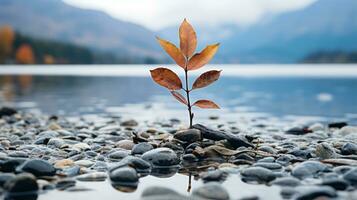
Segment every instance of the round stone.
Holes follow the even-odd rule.
[[[17,193],[28,193],[26,196],[29,195],[38,195],[34,192],[37,192],[39,188],[39,187],[36,181],[36,179],[33,175],[25,173],[21,174],[20,174],[15,177],[11,179],[10,179],[5,183],[4,188],[7,192],[8,198],[5,197],[5,199],[14,199],[10,197],[14,195],[18,196],[16,195],[20,195]],[[31,194],[28,192],[33,192],[33,194]],[[18,198],[16,199],[20,199],[22,198]]]
[[[261,167],[248,167],[250,168],[243,169],[241,172],[241,174],[243,178],[243,180],[250,181],[265,182],[269,182],[275,179],[276,177],[272,171],[268,169]]]
[[[25,162],[21,165],[16,168],[16,171],[19,172],[27,172],[32,174],[37,177],[44,176],[53,176],[56,174],[56,170],[51,164],[46,161],[38,159],[32,159],[34,160],[29,160]]]
[[[180,162],[180,160],[174,151],[168,148],[156,148],[158,149],[154,149],[147,152],[142,155],[142,159],[143,159],[150,163],[154,166],[169,166],[178,165]]]
[[[182,130],[178,131],[174,134],[174,138],[175,138],[182,141],[186,142],[191,143],[198,141],[201,139],[201,131],[197,129],[188,129],[186,130]]]
[[[144,153],[153,149],[153,147],[150,143],[144,142],[142,143],[136,144],[133,146],[131,154],[134,155],[140,154],[144,154]]]
[[[111,181],[117,183],[115,182],[126,183],[134,183],[138,182],[139,178],[137,174],[136,170],[130,167],[120,167],[118,168],[113,169],[115,170],[110,171],[109,176]]]
[[[133,148],[135,144],[130,140],[120,140],[122,141],[118,141],[116,144],[116,147],[128,150],[132,150],[132,148]]]
[[[308,177],[312,177],[318,173],[319,172],[321,172],[327,169],[327,167],[326,165],[321,163],[322,162],[314,161],[306,161],[304,162],[303,162],[294,167],[292,171],[292,175],[300,179]]]

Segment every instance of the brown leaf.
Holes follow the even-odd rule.
[[[180,93],[175,91],[171,91],[171,94],[180,102],[186,105],[188,104],[187,99],[186,101],[185,97],[183,97]]]
[[[192,89],[196,89],[205,87],[209,85],[219,79],[221,71],[222,70],[210,70],[200,75],[195,81],[192,87]]]
[[[175,45],[168,41],[157,37],[157,39],[159,43],[162,47],[171,57],[178,65],[185,69],[185,65],[186,61],[184,56],[180,50]]]
[[[189,70],[195,70],[200,68],[208,63],[213,57],[217,51],[219,46],[219,43],[213,45],[209,45],[203,50],[199,53],[195,54],[189,61],[187,68]]]
[[[209,100],[200,100],[196,101],[193,105],[194,106],[196,106],[200,108],[207,109],[219,109],[219,106],[213,102]]]
[[[176,74],[172,71],[166,68],[157,68],[155,69],[150,71],[152,77],[155,82],[164,87],[165,87],[170,90],[178,90],[182,88],[182,83],[180,79],[177,74]]]
[[[179,29],[180,44],[180,48],[183,54],[188,58],[189,58],[192,56],[196,49],[197,45],[197,39],[196,34],[192,26],[191,26],[185,18]]]

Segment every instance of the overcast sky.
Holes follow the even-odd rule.
[[[152,29],[157,30],[165,27],[179,24],[185,18],[195,24],[208,24],[213,26],[225,24],[236,24],[242,26],[246,26],[255,23],[264,16],[303,8],[317,0],[63,0],[72,5],[84,8],[98,9],[106,12],[114,17],[124,20],[140,24]]]

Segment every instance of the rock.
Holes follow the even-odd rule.
[[[334,179],[329,179],[325,180],[320,184],[323,185],[329,186],[337,190],[343,190],[347,189],[347,188],[349,185],[350,184],[346,181],[342,179],[338,178],[332,178]]]
[[[182,156],[182,160],[185,162],[190,163],[199,161],[199,159],[193,154],[185,154]]]
[[[138,154],[140,155],[144,153],[153,149],[153,146],[149,143],[145,142],[141,142],[143,143],[135,144],[133,147],[131,153],[132,155],[136,155]]]
[[[275,175],[272,171],[262,167],[250,167],[245,169],[244,169],[241,171],[242,179],[249,182],[250,181],[265,182],[269,182],[275,179],[276,177]]]
[[[332,146],[325,142],[322,143],[318,144],[316,147],[315,152],[316,156],[317,156],[322,159],[336,158],[336,154],[334,148]]]
[[[311,131],[305,128],[299,127],[294,127],[292,128],[291,128],[284,132],[287,134],[296,135],[303,135],[310,132]]]
[[[133,148],[135,144],[130,140],[122,140],[118,142],[117,142],[115,146],[119,148],[125,149],[128,150],[132,150],[132,148]]]
[[[172,166],[177,165],[180,163],[180,159],[179,159],[174,151],[168,148],[162,147],[163,148],[159,148],[151,150],[147,152],[142,155],[142,159],[143,159],[150,163],[154,166]]]
[[[192,195],[195,196],[205,199],[220,200],[229,200],[230,198],[228,193],[220,184],[212,182],[210,182],[194,190],[193,189]]]
[[[341,148],[341,154],[346,155],[357,155],[357,145],[353,143],[347,142],[349,143],[345,143]]]
[[[87,160],[77,160],[79,161],[75,161],[74,163],[79,166],[82,167],[86,167],[87,168],[91,167],[94,163],[93,161]]]
[[[156,186],[152,186],[147,188],[142,192],[141,197],[145,198],[149,197],[154,200],[155,199],[175,199],[174,197],[176,196],[178,197],[182,197],[180,194],[173,190],[168,188]],[[183,198],[181,199],[183,200]]]
[[[274,157],[264,157],[266,158],[259,159],[257,162],[272,163],[276,160],[275,159]]]
[[[36,199],[37,197],[37,193],[36,193],[39,189],[39,187],[34,176],[30,174],[24,173],[25,174],[20,174],[13,178],[5,182],[4,189],[6,192],[4,199]]]
[[[120,168],[116,168],[110,171],[109,176],[111,181],[115,183],[121,183],[125,184],[125,183],[129,184],[136,183],[138,182],[139,178],[137,174],[136,170],[130,167],[118,167]]]
[[[83,151],[91,149],[90,148],[90,146],[88,144],[84,143],[76,143],[78,144],[74,144],[72,147],[80,151]]]
[[[258,150],[266,152],[272,154],[276,154],[277,153],[275,149],[269,146],[262,146],[258,148]]]
[[[330,128],[336,128],[340,129],[348,125],[346,122],[336,122],[332,123],[329,123],[328,126]]]
[[[131,156],[127,156],[118,163],[111,167],[110,171],[114,170],[114,169],[122,167],[129,166],[133,168],[139,173],[145,175],[150,173],[151,171],[151,164],[148,162],[138,157]]]
[[[8,154],[9,157],[20,158],[28,158],[29,156],[27,152],[21,151],[13,151]]]
[[[16,168],[16,171],[19,172],[25,172],[30,173],[37,177],[46,176],[53,176],[56,174],[56,170],[51,164],[44,160],[36,159],[31,159],[33,160],[28,160]]]
[[[0,171],[5,172],[15,172],[16,168],[27,160],[28,159],[20,158],[15,158],[13,159],[7,160],[3,162],[0,162]]]
[[[138,122],[134,120],[126,120],[128,121],[124,121],[120,123],[120,126],[131,127],[138,126]]]
[[[297,190],[299,191],[295,197],[294,199],[299,200],[311,200],[316,199],[320,197],[331,197],[329,198],[335,197],[337,196],[336,191],[332,188],[328,186],[322,186],[318,187],[310,186],[299,186],[301,187]]]
[[[174,138],[188,143],[192,143],[201,140],[201,131],[197,129],[189,129],[185,130],[182,130],[178,131],[174,134]]]
[[[10,173],[1,173],[0,176],[0,188],[2,188],[6,182],[7,181],[14,178],[15,176],[14,174]]]
[[[253,165],[254,166],[266,168],[272,170],[277,170],[282,169],[282,166],[280,164],[276,163],[260,162],[258,162]]]
[[[62,147],[65,143],[63,139],[59,138],[53,138],[49,139],[49,140],[47,144],[49,146],[53,146],[57,148],[58,148]]]
[[[216,141],[222,140],[226,140],[235,148],[242,147],[254,147],[252,144],[245,140],[233,134],[220,131],[213,130],[206,127],[200,124],[196,124],[192,127],[199,130],[200,130],[203,138],[204,138]]]
[[[67,177],[71,177],[76,176],[80,174],[80,167],[76,165],[77,166],[68,167],[64,169],[63,170],[63,175],[64,173]]]
[[[59,190],[65,190],[71,187],[74,187],[76,184],[76,180],[71,178],[64,178],[66,179],[61,179],[57,181],[55,187]]]
[[[124,158],[129,155],[129,152],[128,151],[120,150],[119,151],[115,151],[109,154],[108,157],[109,158],[113,160],[120,160]]]
[[[292,171],[292,175],[298,178],[303,179],[301,178],[312,177],[314,176],[318,173],[326,170],[327,168],[327,166],[320,162],[316,161],[307,161],[303,162],[294,167]]]
[[[54,167],[57,168],[63,169],[67,167],[73,166],[74,165],[74,161],[70,159],[61,159],[63,160],[59,160],[55,162]]]
[[[357,186],[357,168],[354,168],[350,170],[343,175],[343,178],[347,181],[352,185]]]
[[[284,187],[295,187],[301,184],[300,180],[296,178],[292,177],[281,177],[276,179],[269,183],[273,185],[278,185]]]
[[[0,118],[2,118],[4,116],[10,116],[15,114],[18,112],[14,109],[9,107],[2,107],[0,110]]]
[[[107,173],[103,172],[91,172],[93,173],[84,174],[76,177],[77,180],[82,181],[105,181],[107,177]]]
[[[200,176],[204,183],[209,182],[221,182],[225,181],[228,175],[228,173],[221,170],[215,170],[213,171],[208,171],[201,174]]]

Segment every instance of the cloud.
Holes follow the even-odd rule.
[[[175,25],[181,22],[183,18],[188,18],[192,23],[199,24],[206,24],[213,26],[225,24],[235,24],[241,26],[245,26],[253,24],[258,21],[267,14],[274,14],[299,9],[304,7],[312,3],[317,0],[63,0],[69,4],[84,8],[96,9],[104,11],[116,18],[140,24],[150,28],[156,30],[169,26]]]

